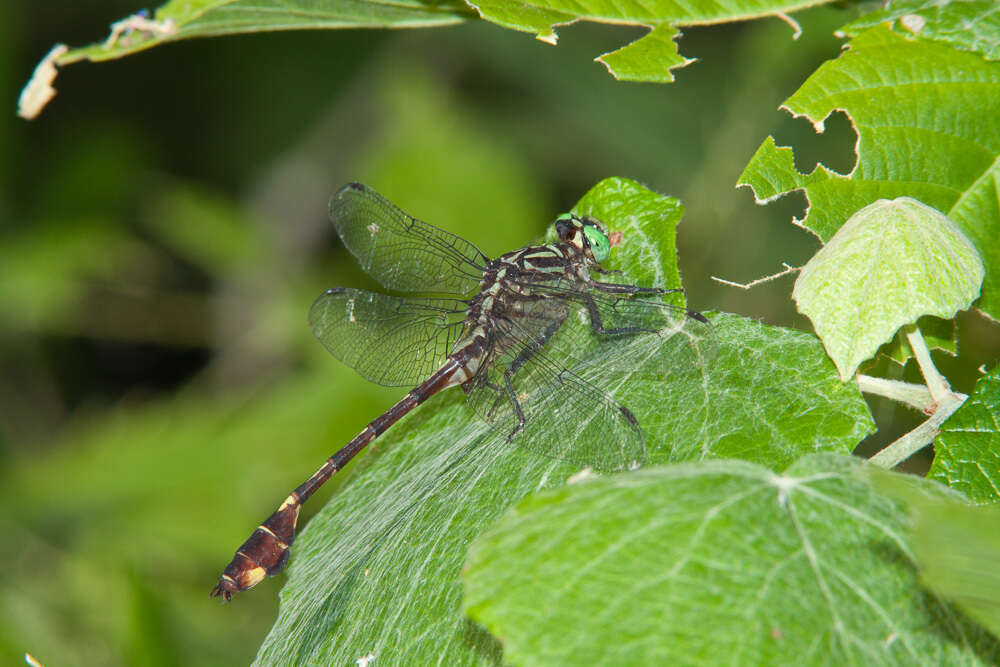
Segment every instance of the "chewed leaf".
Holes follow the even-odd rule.
[[[765,140],[746,168],[739,184],[751,187],[760,204],[793,190],[804,190],[810,207],[800,224],[827,242],[844,222],[846,212],[856,211],[881,198],[913,197],[942,212],[960,228],[978,250],[986,271],[978,308],[992,318],[1000,317],[1000,206],[1000,62],[989,62],[977,53],[958,50],[942,42],[905,37],[884,25],[860,33],[837,59],[823,64],[783,106],[794,115],[807,117],[822,132],[823,121],[837,109],[846,112],[858,134],[856,166],[847,176],[818,165],[809,175],[796,171],[791,148],[776,146],[772,137]],[[965,3],[948,3],[951,8]]]
[[[617,79],[633,81],[672,82],[671,70],[693,62],[679,55],[674,40],[679,26],[719,23],[780,15],[833,0],[738,0],[724,3],[669,0],[610,2],[591,0],[572,2],[557,0],[343,0],[170,0],[151,15],[144,11],[114,22],[103,42],[61,53],[56,59],[42,61],[40,70],[27,87],[21,115],[34,118],[54,93],[51,84],[55,68],[85,59],[100,61],[114,59],[166,43],[197,37],[282,30],[361,28],[407,28],[449,25],[479,17],[501,26],[530,33],[551,44],[558,42],[555,27],[582,20],[647,27],[651,32],[635,42],[598,58]]]
[[[662,83],[668,83],[675,80],[671,70],[688,65],[693,60],[680,56],[676,40],[680,35],[680,30],[668,24],[660,24],[638,40],[615,51],[600,56],[597,60],[603,63],[616,79],[626,81],[650,81]]]
[[[793,295],[800,311],[810,318],[816,331],[845,381],[852,377],[860,363],[871,357],[901,327],[927,314],[949,320],[960,310],[967,309],[978,296],[984,273],[983,265],[974,246],[950,220],[930,207],[910,198],[899,198],[891,201],[880,200],[855,213],[802,270],[795,284]]]
[[[623,24],[646,27],[651,31],[634,42],[597,58],[617,80],[668,83],[674,80],[671,70],[686,66],[694,61],[679,54],[675,40],[681,26],[713,24],[771,16],[781,16],[807,7],[825,3],[830,0],[737,0],[733,2],[684,2],[677,0],[627,0],[611,3],[600,0],[582,0],[571,2],[564,0],[469,0],[483,19],[511,29],[532,33],[540,40],[553,44],[557,42],[556,27],[582,20],[602,23]]]

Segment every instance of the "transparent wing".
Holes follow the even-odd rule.
[[[534,282],[529,280],[520,280],[519,285],[528,293],[548,296],[578,303],[584,307],[591,319],[602,330],[594,333],[625,334],[651,332],[690,326],[697,329],[699,324],[704,325],[707,332],[712,328],[700,313],[664,302],[661,297],[677,291],[635,286],[627,284],[597,283],[593,286],[564,278],[557,281]]]
[[[526,448],[543,455],[609,471],[625,469],[641,464],[645,459],[645,446],[641,430],[634,416],[611,396],[553,359],[542,350],[547,339],[561,323],[558,319],[542,326],[540,317],[536,326],[530,323],[523,327],[508,320],[498,335],[491,358],[464,387],[471,407],[502,434]]]
[[[314,334],[331,354],[370,381],[387,386],[413,386],[425,380],[443,364],[462,334],[466,303],[458,299],[406,298],[347,288],[334,288],[322,294],[310,308],[309,323]]]
[[[385,287],[396,291],[418,291],[447,294],[466,295],[476,292],[485,267],[489,260],[477,247],[459,237],[409,216],[372,189],[359,183],[349,183],[332,196],[329,207],[330,217],[344,244],[358,260],[365,271]]]
[[[655,334],[661,342],[657,348],[656,362],[647,366],[658,367],[657,374],[681,375],[702,368],[716,356],[718,348],[717,338],[713,327],[703,315],[662,301],[665,291],[648,288],[637,288],[627,285],[615,285],[613,289],[637,289],[637,292],[610,293],[584,284],[564,280],[521,284],[529,294],[547,297],[546,301],[561,301],[567,309],[580,315],[578,320],[563,328],[562,337],[568,341],[560,347],[559,358],[587,360],[568,363],[571,368],[588,366],[597,361],[591,352],[604,340],[621,336]]]

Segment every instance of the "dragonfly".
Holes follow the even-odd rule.
[[[580,335],[611,338],[686,329],[693,340],[710,333],[711,326],[702,314],[663,302],[661,296],[682,291],[596,280],[592,276],[622,276],[601,266],[621,239],[620,232],[608,233],[597,218],[567,213],[554,220],[557,242],[526,247],[491,259],[467,240],[409,216],[370,187],[351,182],[331,196],[329,215],[342,241],[368,274],[389,291],[421,293],[405,296],[340,287],[327,290],[313,303],[308,317],[312,331],[331,354],[372,382],[388,386],[413,386],[407,395],[371,422],[296,488],[238,549],[210,594],[225,601],[283,570],[288,561],[300,509],[316,490],[398,420],[439,391],[460,385],[473,409],[507,439],[546,455],[608,472],[636,467],[645,460],[645,446],[639,422],[627,407],[582,375],[571,351],[557,353],[549,349],[561,330],[569,334],[569,348],[587,349]],[[590,327],[566,327],[572,313],[583,313]]]

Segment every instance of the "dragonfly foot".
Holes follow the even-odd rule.
[[[524,427],[525,423],[526,422],[522,420],[509,434],[506,439],[506,442],[511,443],[516,436]]]

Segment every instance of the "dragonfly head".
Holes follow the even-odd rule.
[[[561,242],[568,243],[576,247],[595,263],[601,263],[608,258],[612,244],[601,223],[595,218],[588,216],[580,216],[570,213],[566,213],[559,216],[555,222],[556,231]]]

